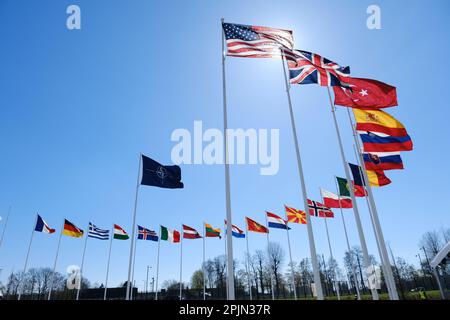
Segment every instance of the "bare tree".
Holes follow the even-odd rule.
[[[268,262],[270,270],[273,273],[275,282],[276,292],[277,296],[279,296],[281,279],[281,270],[282,264],[284,260],[285,254],[284,250],[279,243],[274,242],[270,242],[268,248]]]

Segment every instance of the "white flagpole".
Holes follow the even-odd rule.
[[[301,158],[300,153],[300,148],[298,140],[292,105],[290,93],[290,88],[289,83],[286,72],[285,58],[284,51],[282,51],[282,59],[283,73],[285,81],[286,91],[288,102],[289,111],[292,130],[297,160],[297,164],[300,181],[306,216],[307,224],[307,229],[309,241],[310,252],[313,271],[314,277],[314,281],[318,300],[322,300],[324,299],[318,264],[313,231],[312,226],[312,219],[310,218],[308,205],[307,198],[306,186],[303,171]]]
[[[228,224],[224,223],[224,234],[225,240],[224,238],[225,252],[225,256],[227,253],[227,225]],[[224,286],[226,287],[226,299],[229,300],[228,287],[228,285]],[[225,273],[226,279],[228,276],[227,269],[226,271],[225,269]]]
[[[291,248],[288,223],[288,219],[287,214],[285,209],[286,224],[286,228],[288,247],[289,255],[291,267],[291,278],[294,294],[294,299],[297,300],[296,286],[295,283],[295,273],[294,268],[291,251]]]
[[[111,255],[113,239],[114,235],[114,225],[113,223],[112,228],[110,234],[111,239],[110,240],[109,250],[107,266],[106,276],[105,285],[104,296],[104,300],[106,300],[107,296],[108,281],[110,264]]]
[[[140,154],[139,158],[139,162],[137,179],[134,208],[132,219],[132,234],[130,250],[129,261],[128,274],[127,283],[126,296],[126,300],[130,300],[130,287],[132,291],[132,289],[133,285],[130,283],[132,275],[133,260],[134,248],[136,240],[135,238],[136,228],[136,213],[137,209],[138,197],[140,181],[139,181],[141,170],[142,158],[142,154]]]
[[[356,146],[358,150],[357,151],[363,170],[363,176],[366,182],[366,188],[368,195],[369,202],[371,206],[372,210],[371,209],[375,229],[378,236],[378,243],[381,250],[381,255],[385,265],[385,278],[390,282],[391,292],[390,300],[399,300],[399,298],[389,258],[387,251],[383,234],[381,227],[375,202],[372,190],[369,181],[364,161],[361,154],[360,149],[360,144],[357,135],[356,130],[353,124],[349,110],[347,110],[351,125]]]
[[[333,104],[329,86],[327,89],[331,110],[331,114],[332,112],[337,137],[342,160],[346,176],[350,191],[351,198],[353,203],[353,209],[362,251],[363,253],[364,264],[366,269],[365,273],[366,279],[368,275],[367,273],[371,265],[370,257],[368,251],[364,233],[359,212],[356,200],[354,193],[354,189],[347,161],[345,155],[342,141],[338,124],[335,113],[335,109]],[[379,300],[379,296],[377,290],[372,289],[371,291],[373,300]]]
[[[272,300],[275,300],[274,292],[274,288],[273,269],[272,271],[269,267],[271,286],[271,290]],[[269,233],[268,231],[267,234],[267,249],[268,261],[270,265],[270,248]],[[267,213],[265,214],[266,222],[266,227],[269,232],[269,230],[268,221],[267,217]]]
[[[27,268],[29,257],[31,249],[32,243],[34,236],[35,229],[37,222],[37,217],[36,215],[36,219],[32,229],[30,240],[27,253],[23,271],[23,273],[21,281],[20,290],[18,296],[18,300],[21,300],[21,296],[23,292],[24,286],[24,278]]]
[[[57,262],[59,253],[60,245],[64,227],[64,221],[61,229],[57,247],[57,249],[52,272],[50,284],[48,296],[48,300],[51,300],[51,296],[53,285],[54,277],[56,269]]]
[[[224,130],[224,134],[225,172],[225,179],[226,201],[226,214],[228,227],[227,228],[227,276],[228,300],[235,300],[235,287],[234,280],[233,257],[233,246],[231,234],[232,222],[231,206],[230,185],[230,178],[228,152],[228,144],[227,133],[228,127],[227,110],[226,87],[225,64],[226,51],[225,46],[225,36],[222,27],[222,69],[223,91],[223,112]],[[222,24],[224,23],[223,17],[221,20]]]
[[[81,288],[82,283],[82,279],[84,262],[85,254],[87,246],[87,244],[89,236],[89,225],[88,225],[86,237],[83,251],[82,256],[81,266],[80,271],[80,282],[78,287],[77,290],[76,300],[79,300],[79,296]]]
[[[3,227],[2,234],[0,240],[0,247],[2,246],[5,233],[8,223],[11,211],[11,206],[9,206],[8,213],[6,217],[5,223]]]
[[[203,225],[203,231],[204,236],[203,237],[203,262],[202,266],[203,280],[203,300],[206,300],[206,284],[205,267],[205,245],[206,231],[206,227],[204,222]]]
[[[245,239],[246,237],[247,258],[247,264],[246,262],[247,268],[247,277],[249,289],[249,294],[250,300],[254,300],[252,298],[252,288],[250,274],[250,264],[249,266],[250,260],[249,248],[248,239],[248,228],[247,219],[246,221],[246,225],[247,223],[246,230],[246,234]],[[228,221],[227,222],[228,224]]]
[[[131,280],[132,285],[130,295],[130,300],[134,300],[133,299],[134,294],[133,294],[135,282],[134,276],[135,272],[135,263],[136,253],[138,241],[137,240],[139,239],[136,239],[136,242],[134,247],[133,256],[132,274],[132,282]]]
[[[161,232],[161,224],[160,226],[160,234],[158,240],[157,258],[157,263],[156,280],[156,285],[155,300],[158,300],[158,290],[159,272],[159,266],[160,254],[160,250]]]
[[[180,272],[179,289],[179,299],[182,300],[182,266],[183,248],[183,240],[184,232],[183,225],[181,229],[180,244]]]
[[[358,300],[361,300],[361,297],[359,289],[358,281],[354,264],[353,263],[353,252],[351,249],[348,236],[346,225],[342,208],[341,204],[339,201],[340,207],[340,211],[344,230],[347,246],[348,252],[350,256],[350,267],[351,267],[354,280],[355,284],[355,288]],[[336,190],[340,201],[340,194],[336,176],[335,177]]]

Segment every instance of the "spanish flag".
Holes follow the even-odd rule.
[[[365,131],[383,133],[391,136],[402,137],[407,136],[407,132],[403,124],[387,113],[383,111],[379,110],[371,110],[353,109],[354,114],[356,121],[356,130],[361,131]]]
[[[379,187],[387,185],[391,183],[392,181],[385,175],[383,171],[379,170],[366,170],[370,185],[374,187]]]
[[[83,236],[84,232],[83,230],[77,227],[72,223],[66,219],[65,219],[64,223],[64,227],[62,233],[62,234],[67,236],[79,238]]]
[[[247,217],[246,218],[247,230],[250,231],[262,233],[269,233],[269,232],[268,228]]]

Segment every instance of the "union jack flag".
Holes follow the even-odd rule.
[[[293,52],[296,56],[295,62],[291,61],[288,61],[290,80],[290,84],[307,84],[316,83],[322,86],[336,86],[349,87],[345,80],[350,74],[350,67],[342,67],[336,63],[317,54],[300,50],[294,50]]]

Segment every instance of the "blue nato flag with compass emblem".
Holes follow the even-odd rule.
[[[183,188],[184,186],[181,180],[181,171],[180,167],[176,165],[168,166],[164,166],[150,158],[142,155],[142,176],[141,185],[153,186],[157,187],[166,188]]]

